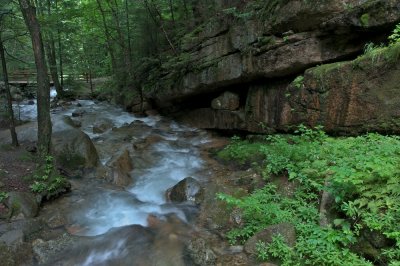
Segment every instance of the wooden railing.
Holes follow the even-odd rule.
[[[37,80],[36,81],[37,72],[33,70],[25,69],[27,70],[18,70],[10,71],[10,73],[8,73],[8,79],[10,84],[20,85],[35,84],[36,84]],[[72,76],[75,80],[86,80],[88,79],[88,75],[84,73],[79,75],[69,74],[64,74],[63,77],[64,80]],[[50,83],[53,84],[53,82],[50,74],[48,74]]]

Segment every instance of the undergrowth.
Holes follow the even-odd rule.
[[[30,187],[31,191],[35,193],[41,194],[49,198],[56,194],[58,190],[63,189],[66,185],[67,182],[65,178],[58,174],[54,166],[53,160],[53,156],[47,156],[45,165],[40,169],[36,170],[35,174],[33,176],[33,183]]]
[[[400,168],[400,138],[396,136],[384,136],[373,133],[358,137],[336,138],[329,137],[319,128],[312,130],[300,125],[297,135],[276,135],[266,137],[265,142],[256,144],[236,139],[224,150],[225,154],[231,155],[231,159],[242,161],[248,160],[251,153],[241,151],[256,150],[265,156],[265,163],[263,167],[263,176],[267,181],[273,176],[286,175],[289,180],[298,184],[297,189],[292,197],[287,197],[277,192],[277,187],[269,183],[264,188],[254,191],[250,196],[239,198],[220,193],[219,198],[231,206],[239,207],[242,211],[245,222],[244,226],[232,230],[226,235],[232,244],[237,242],[244,243],[247,239],[268,226],[285,222],[291,223],[295,226],[297,237],[296,244],[290,248],[277,235],[271,243],[258,243],[257,248],[259,258],[263,260],[278,259],[285,265],[370,265],[374,263],[393,265],[400,265]],[[378,249],[379,255],[371,262],[362,257],[363,251],[357,248],[362,235],[373,231],[378,232],[390,244]],[[329,221],[330,225],[326,227],[320,226],[319,202],[323,191],[329,192],[334,199],[334,209],[330,210],[335,216]]]

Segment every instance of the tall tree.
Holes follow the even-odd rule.
[[[48,73],[46,63],[40,26],[36,16],[35,8],[32,2],[28,0],[18,0],[23,17],[31,36],[32,44],[37,72],[37,102],[38,124],[38,145],[39,157],[43,160],[50,152],[52,128],[50,114],[50,87]]]
[[[12,106],[12,99],[9,85],[8,80],[8,74],[6,61],[5,56],[5,52],[4,45],[2,39],[2,34],[0,30],[0,55],[2,67],[3,77],[4,82],[5,86],[7,102],[7,111],[9,120],[9,124],[12,141],[12,145],[14,146],[18,146],[19,145],[17,135],[15,128],[15,123],[14,114]],[[0,15],[0,17],[0,23],[2,20]]]
[[[63,93],[63,89],[59,80],[58,72],[57,67],[56,54],[55,41],[52,29],[49,29],[47,33],[47,39],[45,43],[45,47],[47,52],[47,57],[49,65],[51,75],[58,97],[62,97]],[[50,0],[47,0],[47,11],[49,18],[51,15],[51,4]]]

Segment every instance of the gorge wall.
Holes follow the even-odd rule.
[[[365,44],[385,42],[396,24],[400,22],[400,1],[345,0],[341,1],[287,0],[283,1],[234,1],[238,6],[225,9],[200,25],[192,32],[182,38],[179,54],[162,63],[160,67],[152,71],[144,86],[147,101],[160,110],[180,120],[201,128],[241,130],[260,133],[289,131],[301,123],[313,126],[322,125],[327,132],[341,134],[356,134],[369,131],[400,133],[400,43],[363,54]]]

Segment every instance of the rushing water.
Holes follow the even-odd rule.
[[[60,209],[66,213],[70,233],[84,237],[78,246],[62,255],[63,259],[58,259],[56,265],[184,265],[182,258],[182,246],[179,238],[190,233],[190,221],[196,208],[190,204],[175,204],[166,202],[165,191],[185,178],[190,176],[202,182],[203,163],[199,155],[198,146],[208,141],[205,132],[184,126],[158,116],[138,117],[119,108],[103,102],[97,103],[87,100],[80,100],[65,108],[52,111],[53,132],[64,130],[69,127],[62,118],[78,111],[84,114],[77,118],[82,124],[81,130],[90,136],[99,154],[101,163],[106,167],[110,167],[110,163],[120,152],[128,149],[133,165],[131,185],[121,188],[106,182],[91,174],[79,180],[71,180],[74,189],[70,194],[62,199]],[[36,119],[36,106],[23,103],[21,107],[21,117],[28,119]],[[103,133],[93,133],[93,125],[103,120],[113,125]],[[148,230],[149,215],[163,224],[155,230]],[[143,143],[151,136],[156,136],[156,141],[148,143],[144,149],[136,149],[134,145]]]

